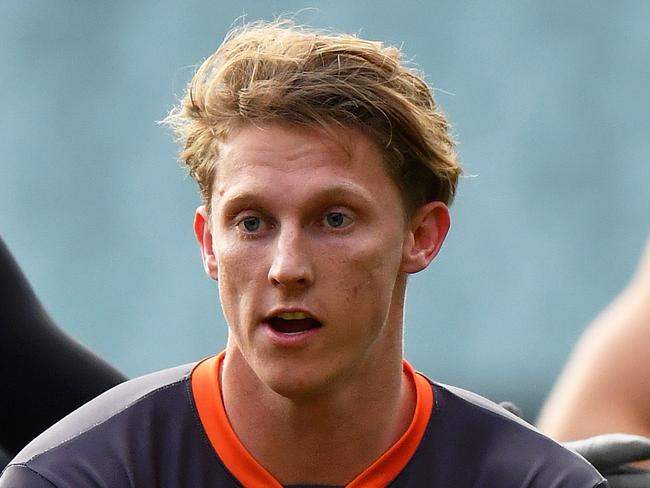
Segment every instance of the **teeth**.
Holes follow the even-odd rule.
[[[278,317],[284,320],[299,320],[309,318],[311,317],[307,314],[303,312],[285,312],[277,315],[277,317]]]

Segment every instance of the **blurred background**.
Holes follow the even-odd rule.
[[[226,334],[214,283],[203,274],[191,224],[199,193],[176,160],[177,148],[168,132],[157,125],[181,94],[195,67],[217,47],[232,24],[294,12],[302,23],[354,33],[400,46],[426,74],[441,106],[453,122],[465,171],[452,212],[454,226],[435,265],[412,279],[407,301],[406,354],[413,364],[432,378],[476,391],[496,401],[511,399],[523,408],[525,417],[532,421],[580,332],[628,281],[650,228],[650,2],[477,1],[200,1],[101,2],[25,0],[0,4],[0,232],[47,308],[70,335],[85,343],[130,376],[199,359],[224,347]]]

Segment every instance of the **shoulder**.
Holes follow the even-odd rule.
[[[436,406],[432,418],[439,414],[441,421],[436,423],[445,430],[447,436],[462,434],[463,444],[466,450],[477,462],[479,476],[484,476],[490,479],[510,479],[514,482],[529,482],[525,486],[545,487],[550,486],[577,487],[594,487],[603,481],[599,473],[580,456],[570,451],[537,430],[531,425],[494,403],[479,395],[457,387],[432,383],[436,398]]]
[[[19,464],[10,464],[3,472],[0,481],[0,486],[11,488],[17,487],[40,488],[57,488],[45,478],[25,465]]]
[[[19,486],[87,486],[89,480],[105,480],[107,475],[113,479],[121,473],[128,477],[128,466],[136,461],[139,456],[145,456],[148,449],[142,449],[143,444],[151,444],[159,441],[153,435],[159,436],[162,443],[173,434],[174,425],[195,424],[200,425],[193,412],[189,378],[193,365],[188,364],[150,374],[122,383],[84,405],[48,429],[32,441],[12,460],[0,479],[0,486],[17,486],[11,479],[30,480]],[[112,486],[123,486],[118,483],[108,483]]]
[[[455,387],[430,382],[434,391],[435,402],[427,430],[413,461],[426,471],[425,465],[435,466],[436,473],[427,473],[433,486],[491,486],[591,488],[607,486],[597,471],[580,456],[566,449],[525,422],[494,403],[474,393]]]
[[[87,403],[64,418],[45,431],[23,449],[12,462],[26,462],[41,454],[100,428],[108,422],[127,421],[139,406],[144,405],[150,407],[154,405],[162,406],[161,401],[166,390],[182,387],[191,371],[193,365],[189,364],[160,371],[127,381],[109,390]]]

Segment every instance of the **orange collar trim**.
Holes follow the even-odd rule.
[[[241,442],[232,428],[226,414],[221,393],[219,370],[225,355],[225,351],[199,363],[194,369],[191,376],[192,393],[202,425],[215,451],[225,466],[236,479],[243,485],[250,488],[282,488],[281,484],[261,465],[253,457]],[[404,361],[403,366],[405,372],[416,387],[416,404],[413,418],[408,428],[401,438],[376,460],[346,485],[346,488],[356,488],[386,486],[402,471],[414,454],[424,434],[433,408],[434,398],[432,388],[428,380],[414,370],[408,362]]]

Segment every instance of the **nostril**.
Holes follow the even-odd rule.
[[[270,282],[274,287],[278,287],[295,286],[302,287],[307,286],[309,280],[303,277],[296,278],[292,279],[285,279],[273,277],[270,277]]]

